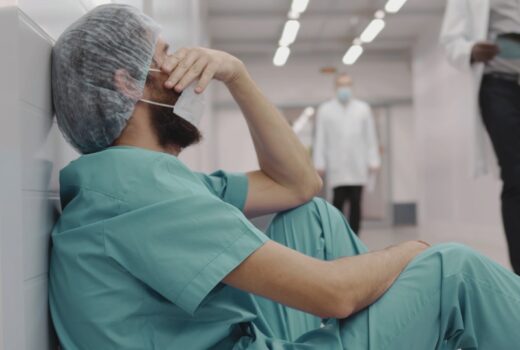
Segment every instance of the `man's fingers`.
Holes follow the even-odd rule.
[[[172,55],[168,55],[165,60],[161,66],[161,70],[166,73],[170,74],[172,70],[176,67],[179,62],[185,58],[188,52],[188,50],[184,48],[182,48],[176,52]]]
[[[496,47],[489,47],[484,49],[483,51],[486,53],[495,54],[499,52],[499,48],[495,46]]]
[[[165,83],[166,88],[171,88],[175,86],[191,67],[196,60],[198,59],[199,55],[198,51],[192,50],[186,56],[186,57],[179,62],[171,73],[170,77],[168,79]]]
[[[199,93],[203,92],[217,73],[219,69],[219,65],[213,57],[207,50],[195,48],[189,49],[181,49],[166,58],[161,66],[161,70],[169,75],[168,79],[165,81],[164,86],[169,89],[174,88],[179,92],[199,77],[199,81],[195,90]]]
[[[496,53],[498,53],[499,49],[498,45],[497,45],[493,43],[482,43],[479,45],[479,49],[483,52]]]
[[[488,42],[481,42],[476,45],[473,52],[473,56],[476,62],[486,62],[494,58],[500,51],[499,47],[496,44]]]
[[[213,78],[218,68],[218,66],[216,63],[212,62],[212,63],[208,64],[201,77],[197,85],[196,90],[197,93],[202,93],[206,88],[210,82]]]
[[[179,92],[187,86],[193,81],[200,76],[208,64],[208,58],[203,56],[198,59],[178,82],[174,88]]]

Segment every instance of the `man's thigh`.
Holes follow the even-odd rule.
[[[437,248],[433,248],[419,256],[406,268],[393,285],[381,298],[369,307],[344,320],[328,320],[331,324],[338,322],[343,343],[346,349],[383,349],[387,350],[418,349],[436,349],[440,331],[441,289],[442,272],[440,260],[434,255]]]
[[[269,227],[266,234],[275,241],[309,256],[324,260],[333,260],[341,257],[357,255],[366,252],[367,248],[363,244],[351,230],[345,218],[338,210],[322,199],[314,199],[306,204],[294,209],[278,214]],[[322,320],[317,317],[301,311],[289,308],[267,299],[260,297],[256,297],[258,303],[272,330],[273,336],[291,341],[305,333],[320,327]]]
[[[371,306],[353,317],[342,321],[340,331],[344,344],[354,344],[353,349],[381,349],[390,350],[397,349],[489,349],[504,350],[515,349],[520,342],[518,327],[520,323],[520,278],[501,266],[469,248],[458,244],[443,244],[425,251],[410,263],[387,293]]]

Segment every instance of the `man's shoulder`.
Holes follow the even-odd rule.
[[[360,114],[362,116],[366,118],[371,116],[372,110],[370,105],[368,102],[358,99],[353,99],[351,102],[353,106]]]
[[[66,188],[74,187],[85,191],[102,193],[126,202],[138,198],[147,198],[167,193],[183,187],[183,179],[194,175],[176,157],[161,153],[134,148],[116,148],[82,156],[63,169],[60,174],[60,186],[62,190]]]
[[[371,108],[369,103],[363,100],[356,98],[355,97],[352,101],[353,105],[354,104],[360,108],[369,109]]]
[[[61,170],[60,179],[63,185],[70,183],[81,183],[86,185],[90,185],[103,182],[103,179],[120,176],[123,179],[125,174],[130,176],[140,169],[145,168],[156,158],[150,154],[141,152],[136,149],[112,149],[110,148],[102,151],[83,155],[74,160]]]
[[[324,102],[319,105],[318,110],[321,110],[331,108],[335,106],[337,102],[336,101],[335,99],[331,99]]]

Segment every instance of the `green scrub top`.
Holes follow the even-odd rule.
[[[50,310],[63,349],[127,349],[229,349],[234,346],[246,348],[257,331],[269,339],[269,328],[262,316],[254,296],[221,283],[222,279],[269,239],[253,226],[241,212],[246,200],[248,187],[247,176],[219,171],[209,176],[192,172],[175,156],[133,147],[112,147],[100,152],[82,156],[62,170],[60,176],[60,195],[63,212],[52,232],[52,248],[50,272]]]

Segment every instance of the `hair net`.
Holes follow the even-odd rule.
[[[160,29],[158,24],[135,8],[127,5],[110,4],[97,7],[67,28],[57,41],[52,51],[52,79],[53,101],[58,124],[66,139],[81,153],[90,153],[102,150],[112,144],[115,139],[119,137],[132,113],[135,105],[142,95],[148,72],[154,52]],[[133,88],[131,93],[120,91],[114,81],[115,72],[122,69],[128,73],[128,81]]]

